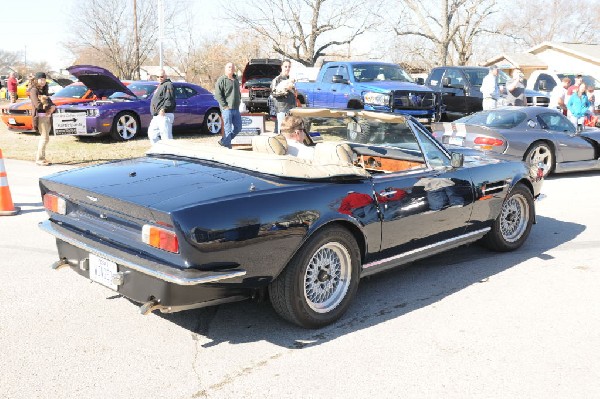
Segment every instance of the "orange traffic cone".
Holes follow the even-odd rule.
[[[5,168],[2,154],[2,150],[0,148],[0,216],[8,216],[17,214],[20,211],[20,207],[15,207],[12,200],[10,191],[8,183],[7,174]]]

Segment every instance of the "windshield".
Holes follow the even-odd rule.
[[[592,76],[590,75],[582,75],[583,82],[584,82],[589,89],[591,87],[596,89],[600,89],[600,81],[599,81]],[[576,74],[557,74],[558,78],[562,80],[565,76],[571,79],[571,81],[572,85],[575,81],[575,77],[578,75]]]
[[[465,69],[464,71],[468,78],[472,86],[475,86],[480,87],[486,75],[488,75],[489,71],[490,70],[482,68],[479,68],[475,69]]]
[[[156,85],[150,84],[137,83],[135,84],[131,84],[127,86],[129,90],[135,94],[138,98],[143,99],[149,98],[157,87]],[[123,92],[116,92],[110,96],[109,99],[135,99],[137,98],[130,95]]]
[[[61,89],[52,96],[54,97],[69,98],[80,99],[84,96],[88,89],[85,85],[77,84],[79,85],[70,85]]]
[[[461,118],[456,121],[458,123],[465,123],[472,124],[494,128],[510,129],[518,125],[526,119],[527,115],[523,112],[510,110],[494,110],[490,111],[484,111]]]
[[[380,81],[389,80],[407,82],[413,82],[413,79],[401,68],[397,65],[389,64],[365,64],[361,65],[353,65],[353,74],[357,82],[372,81]]]

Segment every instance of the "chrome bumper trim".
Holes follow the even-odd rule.
[[[246,270],[236,269],[219,272],[211,271],[202,271],[194,269],[178,269],[162,265],[163,270],[156,270],[111,254],[105,251],[94,248],[82,241],[68,236],[57,230],[51,221],[47,220],[39,223],[39,228],[44,231],[65,242],[83,250],[109,260],[123,266],[161,280],[178,285],[196,285],[245,276],[247,274]]]

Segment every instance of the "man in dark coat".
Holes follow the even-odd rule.
[[[155,91],[151,101],[151,112],[153,116],[148,129],[148,136],[152,144],[158,142],[159,140],[172,139],[172,131],[174,120],[174,113],[176,106],[174,89],[171,81],[168,79],[165,71],[161,69],[161,73],[158,77],[159,84]]]

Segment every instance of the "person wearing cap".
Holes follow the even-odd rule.
[[[148,136],[152,144],[162,140],[173,139],[172,132],[175,115],[174,114],[176,106],[173,83],[167,77],[166,70],[162,70],[158,78],[159,84],[154,93],[151,102],[151,112],[153,117],[148,128]]]
[[[313,159],[315,150],[315,147],[305,145],[307,137],[304,123],[302,119],[296,116],[287,115],[284,118],[280,126],[280,131],[286,139],[288,145],[287,154],[293,156],[304,159]]]
[[[33,129],[39,131],[40,136],[35,162],[42,167],[50,164],[46,159],[45,151],[47,146],[52,125],[52,114],[55,108],[50,99],[48,91],[48,85],[46,81],[46,74],[43,72],[37,72],[31,82],[28,94],[32,104],[32,121]]]
[[[512,75],[512,79],[507,80],[506,87],[507,91],[506,96],[507,105],[519,106],[523,106],[527,105],[526,101],[525,92],[525,86],[524,75],[520,69],[514,69]]]
[[[481,87],[481,91],[483,96],[482,105],[483,110],[495,109],[497,106],[497,102],[500,97],[500,91],[498,83],[498,68],[496,65],[492,65],[489,69],[489,73],[484,78]]]

